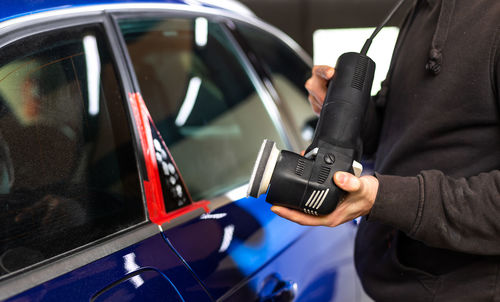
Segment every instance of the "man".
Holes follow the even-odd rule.
[[[315,217],[281,207],[271,207],[279,215],[304,225],[336,226],[359,216],[364,216],[357,234],[355,252],[356,268],[366,292],[377,301],[500,301],[500,20],[500,0],[417,0],[402,26],[388,76],[381,90],[368,109],[363,137],[365,154],[374,156],[376,175],[357,178],[347,173],[335,173],[334,182],[348,193],[343,201],[332,214],[322,217]],[[334,69],[323,66],[313,68],[313,75],[306,84],[313,110],[319,114],[326,91],[326,83],[334,75]]]

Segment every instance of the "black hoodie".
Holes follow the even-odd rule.
[[[402,26],[389,74],[378,97],[369,109],[365,133],[365,151],[375,155],[375,168],[380,185],[374,206],[368,217],[363,219],[357,234],[355,254],[356,267],[366,292],[377,301],[500,301],[500,61],[500,0],[418,0]]]

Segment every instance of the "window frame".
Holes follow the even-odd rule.
[[[280,96],[274,85],[271,75],[267,72],[263,66],[265,59],[258,55],[252,48],[247,38],[242,34],[238,28],[239,24],[247,26],[250,28],[260,31],[264,31],[271,36],[272,36],[290,51],[294,53],[312,70],[313,64],[313,60],[301,47],[294,43],[290,43],[290,38],[280,31],[271,27],[265,28],[244,20],[230,20],[236,22],[236,24],[226,24],[227,28],[235,38],[236,41],[240,44],[242,49],[247,57],[251,58],[250,62],[257,72],[262,82],[263,82],[278,106],[284,120],[286,129],[290,136],[294,146],[293,146],[297,152],[308,146],[303,146],[303,140],[299,133],[296,133],[294,125],[294,121],[290,110]]]
[[[94,25],[100,26],[107,43],[110,47],[110,54],[116,69],[117,80],[122,92],[125,104],[123,104],[131,132],[132,142],[134,150],[141,189],[142,203],[145,215],[144,220],[132,226],[73,249],[1,277],[0,282],[0,300],[6,299],[38,285],[76,269],[157,234],[158,230],[157,226],[151,223],[147,214],[147,208],[144,201],[143,178],[144,163],[142,151],[138,146],[137,128],[130,115],[131,110],[127,97],[133,90],[127,67],[119,48],[117,38],[113,28],[111,20],[105,11],[90,11],[85,13],[73,14],[62,14],[56,17],[49,17],[29,22],[22,22],[0,29],[0,49],[21,40],[56,30]]]
[[[231,31],[228,25],[235,16],[226,16],[218,14],[200,11],[182,10],[177,11],[143,8],[139,8],[125,11],[119,9],[107,11],[113,20],[116,32],[120,40],[125,59],[128,63],[130,74],[136,92],[141,92],[140,88],[130,56],[129,56],[126,44],[120,30],[119,23],[122,19],[145,18],[189,18],[204,17],[213,22],[218,24],[235,51],[235,55],[255,88],[269,116],[288,149],[297,149],[298,146],[294,139],[292,130],[286,126],[286,122],[283,119],[283,113],[275,98],[272,95],[248,57],[246,53]],[[234,201],[233,197],[236,191],[242,196],[241,192],[246,192],[246,185],[243,185],[221,195],[211,198],[208,208],[212,211]],[[161,225],[163,230],[171,228],[171,223],[165,223]],[[181,221],[185,222],[191,219],[184,215],[178,218]],[[199,215],[193,214],[189,216],[197,217],[204,212],[198,211]],[[177,172],[182,176],[182,170]],[[186,185],[188,192],[190,187]],[[240,21],[244,22],[242,18]]]

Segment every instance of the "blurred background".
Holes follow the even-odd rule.
[[[369,36],[374,28],[381,22],[395,4],[397,0],[239,0],[252,10],[258,17],[282,30],[296,41],[313,59],[315,65],[334,65],[339,55],[348,51],[354,51],[359,52],[364,42]],[[404,6],[393,18],[388,25],[377,37],[372,45],[368,54],[377,63],[377,68],[372,93],[373,95],[380,89],[380,83],[385,77],[399,29],[405,15],[413,1],[407,1]]]

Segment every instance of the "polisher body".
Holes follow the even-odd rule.
[[[267,190],[266,201],[272,204],[284,206],[302,211],[312,215],[324,215],[333,211],[343,196],[344,192],[336,186],[332,179],[336,171],[353,172],[353,161],[358,160],[361,154],[361,130],[369,100],[375,68],[375,63],[367,56],[357,53],[347,53],[339,57],[335,69],[335,73],[329,84],[325,99],[311,145],[307,148],[305,157],[289,151],[280,151],[279,155],[272,157],[262,154],[263,146],[255,167],[249,187],[249,195],[256,197]],[[264,171],[265,168],[266,174],[272,173],[271,177],[255,176],[257,171]],[[270,144],[266,139],[265,144]]]

